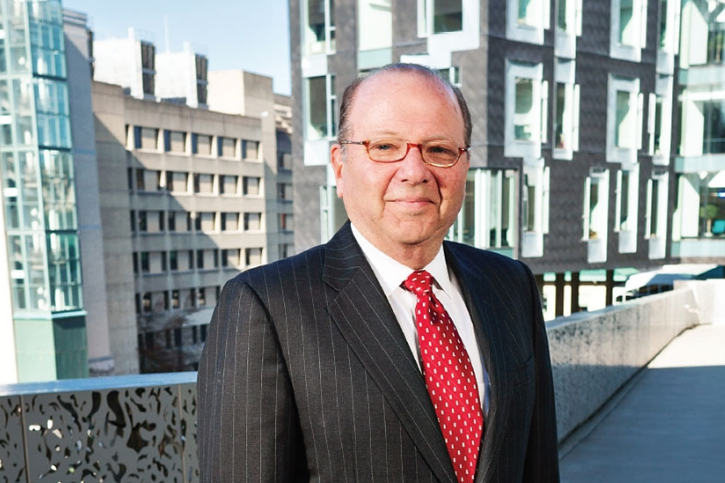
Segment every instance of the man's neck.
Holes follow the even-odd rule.
[[[442,244],[442,240],[436,244],[433,240],[429,243],[410,245],[400,245],[402,244],[391,245],[380,243],[375,238],[361,232],[356,225],[351,225],[357,236],[361,236],[377,249],[389,257],[401,264],[413,270],[418,270],[422,269],[432,262],[440,250]]]

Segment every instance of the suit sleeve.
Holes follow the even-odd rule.
[[[533,337],[533,346],[536,371],[536,397],[533,411],[525,462],[523,481],[529,483],[558,483],[560,480],[558,458],[558,444],[554,390],[547,334],[538,289],[531,271],[524,265],[527,274],[532,303]]]
[[[201,483],[268,483],[306,481],[306,466],[300,428],[289,376],[269,314],[258,295],[243,281],[236,279],[226,283],[214,312],[198,375],[198,449]]]

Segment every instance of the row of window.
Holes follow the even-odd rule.
[[[126,141],[128,149],[139,149],[191,155],[210,156],[233,159],[256,160],[260,159],[261,145],[259,141],[212,135],[193,133],[148,127],[126,125]]]
[[[248,232],[259,232],[264,229],[262,212],[246,212],[241,214],[237,212],[189,212],[181,210],[171,211],[130,210],[130,226],[132,232],[145,233],[187,233],[196,232],[205,233]],[[294,231],[293,215],[288,213],[278,213],[278,231]]]
[[[193,288],[154,292],[137,293],[135,296],[136,310],[137,314],[163,313],[171,310],[200,308],[209,307],[214,307],[218,299],[221,288],[220,286]]]
[[[127,174],[129,190],[153,192],[165,191],[177,194],[194,194],[240,196],[261,196],[263,192],[261,177],[198,173],[193,173],[178,171],[170,171],[152,170],[141,168],[128,168]],[[279,199],[291,199],[291,185],[289,186],[278,187]]]
[[[143,332],[138,334],[138,346],[140,351],[151,351],[158,348],[173,349],[180,349],[186,346],[200,344],[205,342],[207,338],[209,324],[180,327],[153,332],[149,331]]]
[[[539,44],[544,43],[544,30],[550,29],[550,12],[552,8],[556,11],[556,29],[558,36],[565,35],[574,38],[582,33],[583,0],[507,0],[506,33],[508,39]],[[610,52],[613,57],[636,61],[640,60],[641,51],[646,45],[648,0],[611,0],[611,15]],[[469,28],[476,28],[475,21],[470,24],[463,21],[477,11],[476,0],[418,0],[417,17],[418,37],[424,38],[433,35],[462,32]],[[335,27],[334,0],[305,0],[303,8],[303,47],[305,55],[328,54],[335,53]],[[391,0],[358,0],[357,5],[359,31],[358,50],[365,51],[390,48],[392,44],[392,22],[393,16]],[[658,48],[670,53],[677,53],[678,33],[679,2],[672,0],[659,0],[658,23]],[[575,48],[562,47],[562,51],[575,56]],[[557,38],[557,51],[561,44]]]
[[[153,251],[133,252],[133,262],[134,274],[160,274],[170,272],[187,272],[195,270],[214,270],[220,268],[227,268],[242,269],[257,266],[263,263],[263,248],[257,247],[239,249],[209,249],[187,250]]]

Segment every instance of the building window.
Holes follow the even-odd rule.
[[[197,232],[201,232],[210,233],[215,231],[215,214],[212,212],[197,212],[195,220],[195,228]]]
[[[242,158],[246,160],[259,160],[259,148],[260,144],[258,141],[246,140],[242,140]]]
[[[153,128],[142,127],[140,130],[141,139],[140,137],[140,148],[148,150],[159,150],[158,140],[159,134],[159,129]]]
[[[665,257],[666,251],[666,237],[668,226],[667,214],[668,194],[668,184],[669,176],[667,171],[655,171],[648,182],[647,191],[648,201],[646,217],[646,228],[645,237],[648,238],[649,246],[649,252],[648,254],[650,259],[661,259]]]
[[[194,192],[197,194],[205,194],[209,195],[214,194],[214,175],[210,174],[202,174],[198,173],[194,175]]]
[[[517,40],[525,42],[543,44],[544,30],[550,28],[549,19],[550,12],[549,7],[550,1],[546,0],[507,0],[507,37],[512,40]]]
[[[237,158],[237,139],[226,137],[219,136],[217,139],[217,154],[219,157],[230,158]]]
[[[221,249],[221,266],[225,268],[234,268],[239,267],[240,263],[240,249]]]
[[[178,153],[186,153],[186,132],[173,131],[165,130],[164,135],[165,151],[169,152]]]
[[[277,186],[278,190],[277,196],[279,200],[290,201],[292,200],[292,184],[288,183],[278,183]]]
[[[212,156],[213,136],[209,135],[197,134],[192,134],[192,153],[201,155],[206,156]]]
[[[546,126],[548,97],[548,82],[542,80],[543,69],[541,64],[528,64],[507,62],[506,116],[505,128],[506,138],[504,151],[506,157],[540,158],[541,150],[541,144],[546,138]]]
[[[629,170],[619,170],[617,174],[616,199],[616,205],[614,231],[619,233],[619,253],[636,253],[637,241],[638,215],[639,173],[639,166],[637,165]]]
[[[335,31],[334,8],[334,0],[303,0],[303,39],[305,47],[305,53],[308,55],[331,53],[335,51]]]
[[[612,0],[611,13],[610,53],[612,57],[620,59],[638,62],[641,60],[641,51],[646,44],[647,10],[647,0]]]
[[[515,204],[518,198],[516,187],[517,170],[498,170],[472,169],[467,173],[466,192],[462,209],[448,236],[452,240],[483,248],[501,249],[512,255],[515,244],[515,238],[518,230],[515,215],[516,211]]]
[[[277,166],[279,170],[292,170],[292,157],[291,153],[289,153],[278,151],[278,161]]]
[[[424,37],[430,35],[452,32],[458,32],[463,30],[463,4],[462,0],[419,0],[418,8],[419,10],[418,18],[420,19],[419,28],[419,36]]]
[[[153,170],[147,170],[139,167],[136,171],[136,186],[138,191],[158,191],[162,189],[161,182],[161,171]]]
[[[588,262],[597,263],[606,261],[607,257],[608,223],[609,173],[606,169],[595,168],[590,171],[590,176],[586,178],[584,194],[583,227],[583,239],[588,241]]]
[[[176,271],[179,269],[178,256],[178,251],[174,250],[173,250],[169,252],[169,265],[170,271]]]
[[[239,231],[239,213],[221,213],[221,232]]]
[[[610,76],[608,90],[609,94],[608,103],[607,126],[607,161],[631,165],[637,163],[637,150],[641,148],[643,120],[643,101],[644,97],[639,91],[639,79],[633,79]]]
[[[252,267],[257,266],[262,264],[262,248],[245,248],[245,267]]]
[[[725,237],[725,170],[717,171],[682,174],[679,179],[679,192],[678,206],[675,218],[680,220],[680,237],[685,238],[713,237],[720,238]]]
[[[329,74],[325,76],[307,78],[305,82],[305,117],[306,121],[305,126],[306,137],[308,140],[327,139],[333,138],[337,135],[337,131],[334,118],[336,101],[335,90],[335,76]]]
[[[653,161],[656,164],[665,165],[669,164],[669,159],[671,151],[672,115],[673,76],[662,75],[658,75],[656,90],[658,92],[650,94],[649,103],[649,119],[648,123],[649,143],[649,153],[654,156]]]
[[[220,183],[219,181],[220,194],[225,195],[238,195],[238,183],[239,177],[231,175],[220,175]]]
[[[608,171],[604,170],[600,171],[598,170],[593,172],[586,180],[585,186],[583,238],[587,240],[596,239],[600,239],[606,236],[607,232],[608,196]]]
[[[358,0],[358,13],[359,17],[358,26],[358,50],[364,51],[390,48],[392,44],[392,0]]]
[[[441,76],[452,84],[460,88],[462,84],[460,76],[460,68],[456,66],[451,66],[451,67],[440,69],[438,69],[438,72]]]
[[[186,172],[168,171],[166,173],[166,189],[171,192],[176,193],[188,193],[189,191],[188,178],[189,180],[189,173]]]
[[[261,178],[257,177],[249,177],[245,176],[243,179],[243,195],[248,196],[260,196],[260,190]]]
[[[278,213],[278,225],[279,231],[293,231],[294,229],[293,218],[293,214],[283,213]]]
[[[261,230],[261,213],[244,213],[244,231],[257,231]]]
[[[555,107],[554,120],[554,158],[572,160],[573,152],[579,149],[579,110],[580,95],[579,86],[574,83],[575,67],[575,61],[558,61],[556,71]]]

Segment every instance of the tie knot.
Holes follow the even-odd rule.
[[[430,273],[424,270],[418,270],[413,272],[412,272],[403,284],[405,288],[417,295],[422,293],[424,294],[430,292],[433,279]]]

